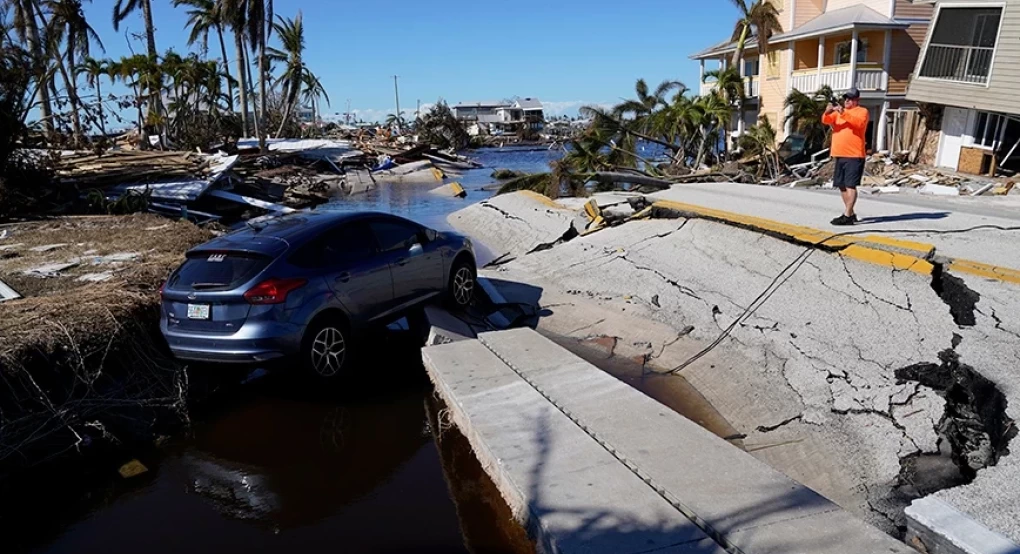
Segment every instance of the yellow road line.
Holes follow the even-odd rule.
[[[832,238],[833,232],[779,222],[772,220],[668,200],[661,200],[653,203],[654,207],[678,211],[682,214],[709,219],[736,226],[783,236],[800,243],[840,249],[841,254],[860,261],[928,275],[933,271],[933,265],[927,260],[935,250],[935,245],[878,235],[847,236]],[[964,259],[953,259],[947,266],[951,272],[963,273],[1020,285],[1020,271]]]

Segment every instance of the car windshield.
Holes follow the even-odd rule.
[[[247,281],[267,266],[270,260],[266,257],[239,253],[207,252],[191,253],[187,260],[171,278],[168,284],[169,288],[176,290],[201,290],[230,289]]]

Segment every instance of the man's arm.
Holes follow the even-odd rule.
[[[821,122],[825,125],[831,126],[835,124],[837,120],[837,114],[830,105],[823,114],[821,118]]]
[[[856,130],[866,129],[869,118],[869,111],[862,109],[854,109],[841,112],[835,119],[838,124],[844,124]]]

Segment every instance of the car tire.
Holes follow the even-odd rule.
[[[451,306],[461,309],[467,308],[474,301],[477,287],[477,271],[472,263],[465,261],[458,261],[451,271],[447,294],[448,300]]]
[[[304,338],[300,355],[301,366],[305,369],[306,374],[321,380],[334,380],[344,376],[351,364],[352,356],[352,348],[351,333],[348,326],[339,320],[327,318],[313,323],[307,330]]]

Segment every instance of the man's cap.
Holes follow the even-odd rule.
[[[860,92],[856,87],[852,87],[843,94],[843,99],[858,99],[860,96]]]

